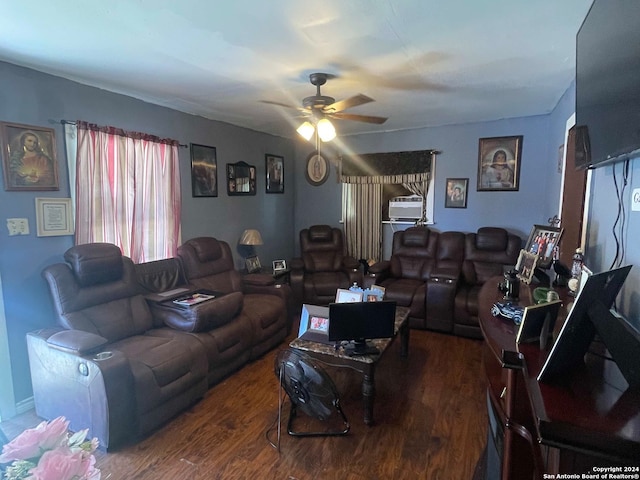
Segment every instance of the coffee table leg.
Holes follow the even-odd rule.
[[[367,425],[373,425],[373,408],[375,393],[375,388],[374,369],[372,368],[370,372],[364,374],[362,389],[364,412],[364,423]]]

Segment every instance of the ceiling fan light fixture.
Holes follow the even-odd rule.
[[[332,140],[336,137],[336,131],[332,123],[326,118],[322,118],[322,119],[318,121],[317,126],[318,135],[323,142],[328,142]]]
[[[313,126],[309,121],[306,121],[300,125],[297,129],[297,132],[304,138],[308,141],[310,140],[313,135],[315,130]]]

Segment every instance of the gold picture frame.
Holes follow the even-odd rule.
[[[518,273],[517,276],[522,282],[526,284],[530,284],[532,279],[533,279],[536,267],[539,260],[539,256],[522,249],[520,252],[516,266],[516,269]]]
[[[51,128],[12,123],[0,122],[0,132],[4,162],[4,183],[6,191],[36,191],[59,190],[58,171],[58,163],[56,157],[55,131]]]
[[[518,136],[479,138],[479,144],[478,173],[477,184],[477,191],[519,191],[519,185],[520,167],[523,136]]]

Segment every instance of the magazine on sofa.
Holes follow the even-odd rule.
[[[177,298],[173,300],[173,303],[182,306],[189,307],[206,301],[217,297],[212,294],[200,292],[196,292]]]

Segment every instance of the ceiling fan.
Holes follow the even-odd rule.
[[[348,120],[376,124],[382,124],[388,119],[384,117],[347,113],[343,111],[375,100],[363,94],[359,94],[337,102],[333,97],[322,95],[321,88],[329,79],[335,78],[333,74],[323,73],[312,73],[309,77],[312,85],[316,86],[316,95],[305,97],[302,101],[303,108],[268,100],[262,102],[300,111],[305,117],[309,117],[313,124],[308,121],[305,122],[296,130],[309,141],[314,132],[314,128],[318,129],[318,134],[323,141],[331,141],[335,136],[335,130],[329,119]]]

